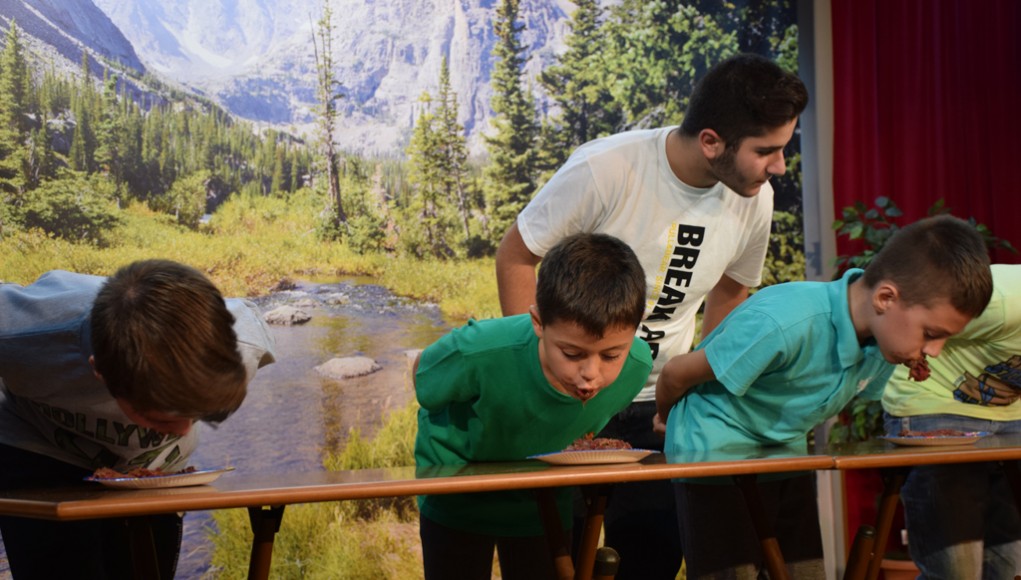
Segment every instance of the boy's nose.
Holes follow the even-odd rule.
[[[582,379],[587,383],[589,383],[597,377],[599,373],[599,365],[598,361],[591,358],[587,358],[579,365],[579,373]]]
[[[929,357],[937,357],[940,353],[946,342],[946,337],[938,340],[933,340],[926,343],[922,350],[923,354]]]

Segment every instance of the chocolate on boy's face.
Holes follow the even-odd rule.
[[[546,378],[555,389],[583,402],[591,399],[602,389],[614,382],[618,376],[629,353],[634,337],[635,328],[622,328],[607,330],[603,337],[593,337],[575,323],[560,321],[544,326],[533,311],[533,326],[539,339],[539,353],[542,369]]]
[[[905,364],[920,360],[923,356],[932,357],[938,356],[948,338],[964,329],[971,318],[961,313],[947,301],[940,301],[930,307],[919,304],[907,305],[900,298],[882,304],[873,323],[873,335],[886,361],[896,364]]]

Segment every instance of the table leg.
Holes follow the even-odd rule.
[[[907,469],[894,468],[881,470],[884,486],[880,501],[877,515],[875,544],[867,571],[866,580],[877,580],[881,564],[889,537],[895,512],[900,499],[900,490],[907,476]]]
[[[1021,512],[1021,468],[1018,460],[1008,460],[1004,462],[1004,470],[1014,498],[1017,509]]]
[[[873,557],[875,546],[875,536],[876,532],[874,527],[870,525],[861,525],[857,531],[849,554],[843,577],[843,580],[864,580]]]
[[[765,514],[757,485],[757,478],[755,474],[734,476],[735,482],[743,494],[754,527],[762,548],[767,569],[772,580],[789,580],[789,574],[774,531]]]
[[[151,518],[146,516],[124,518],[125,524],[128,529],[129,544],[132,555],[132,565],[134,578],[160,579],[160,569],[158,563],[157,553],[151,525]]]
[[[250,558],[248,580],[266,580],[269,576],[273,545],[275,535],[279,530],[285,506],[258,507],[248,507],[250,522],[253,532],[253,542]]]
[[[610,490],[609,486],[601,485],[599,486],[584,486],[582,490],[587,508],[584,526],[581,532],[581,541],[576,564],[575,579],[580,580],[587,580],[593,577],[599,539],[602,528],[607,500]]]
[[[570,546],[562,526],[557,508],[554,488],[542,488],[535,491],[542,522],[550,551],[553,557],[556,574],[559,580],[572,580],[575,576],[574,565],[571,558]]]
[[[619,568],[620,558],[619,554],[611,547],[604,546],[597,550],[594,568],[592,576],[593,580],[613,580]]]

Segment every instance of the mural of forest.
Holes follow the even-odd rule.
[[[798,37],[795,0],[574,0],[564,51],[536,77],[526,76],[519,0],[494,1],[495,65],[491,73],[493,122],[485,133],[483,154],[472,151],[458,112],[463,105],[451,82],[451,70],[444,64],[432,89],[419,96],[415,123],[402,154],[373,157],[356,154],[336,138],[344,81],[334,73],[332,39],[340,21],[325,1],[307,50],[315,57],[318,86],[315,134],[295,134],[283,127],[270,129],[229,115],[214,103],[126,69],[100,77],[86,59],[75,74],[61,74],[29,50],[15,21],[8,26],[0,54],[0,281],[27,284],[49,269],[106,275],[135,258],[163,257],[189,263],[206,272],[227,296],[257,296],[294,287],[294,280],[365,276],[400,296],[437,304],[448,321],[499,316],[493,252],[520,210],[579,144],[625,130],[679,124],[695,81],[714,63],[741,51],[764,54],[792,71],[798,68]],[[272,578],[421,578],[414,499],[291,506],[274,548]],[[763,284],[804,278],[799,139],[797,132],[786,152],[787,174],[771,181],[776,192],[773,233]],[[408,465],[417,411],[410,406],[386,416],[371,441],[351,433],[341,454],[324,453],[325,470]],[[244,509],[216,511],[208,577],[243,577],[248,564],[251,531]]]
[[[327,3],[315,32],[320,88],[317,136],[299,137],[277,130],[258,131],[210,103],[164,90],[160,97],[129,95],[116,75],[94,79],[84,61],[80,74],[63,78],[41,66],[32,68],[15,22],[6,33],[0,69],[0,238],[36,231],[77,244],[107,245],[125,210],[135,203],[170,217],[182,228],[200,230],[203,217],[229,198],[311,196],[317,208],[314,225],[318,240],[338,242],[359,253],[395,253],[416,258],[461,258],[489,256],[520,209],[577,145],[617,131],[679,123],[692,85],[710,65],[740,50],[764,53],[792,70],[797,65],[797,30],[792,2],[684,2],[627,0],[605,7],[595,0],[579,0],[571,17],[566,50],[537,79],[524,78],[518,0],[505,0],[494,12],[497,63],[492,73],[494,121],[485,138],[486,156],[469,156],[463,127],[457,123],[458,95],[452,91],[445,65],[433,90],[420,96],[420,112],[403,158],[365,158],[349,154],[330,136],[337,123],[337,89],[344,81],[333,74],[329,42],[337,25]],[[777,209],[792,212],[777,225],[798,219],[800,169],[797,138],[788,153],[789,173],[775,182]],[[538,101],[553,103],[539,111]]]

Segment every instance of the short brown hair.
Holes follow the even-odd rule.
[[[973,317],[980,315],[990,300],[992,292],[992,280],[988,250],[984,240],[975,227],[963,220],[949,215],[942,215],[919,220],[897,231],[884,245],[865,269],[863,281],[871,289],[885,279],[896,285],[901,296],[908,304],[930,306],[940,300],[946,300],[962,314]]]
[[[691,95],[680,129],[685,135],[694,136],[704,129],[712,129],[723,139],[727,147],[735,150],[745,137],[758,137],[797,118],[807,106],[809,99],[807,89],[798,76],[782,68],[774,62],[760,55],[749,53],[742,53],[717,63],[698,82]]]
[[[237,409],[246,395],[247,377],[233,328],[234,320],[220,292],[205,275],[191,267],[168,260],[143,260],[124,266],[105,282],[98,294],[91,312],[91,332],[95,366],[113,397],[124,399],[139,410],[165,412],[189,418],[220,421]]]
[[[550,250],[543,259],[538,274],[536,293],[536,306],[543,326],[559,321],[575,322],[591,336],[602,337],[608,329],[628,327],[636,330],[644,314],[646,290],[644,271],[632,249],[618,238],[604,234],[583,233],[566,237]]]

